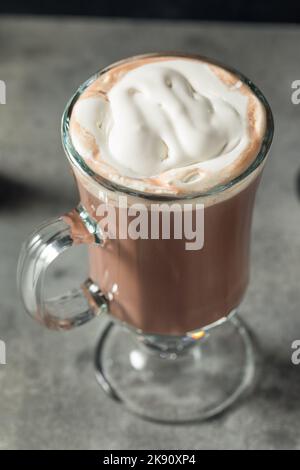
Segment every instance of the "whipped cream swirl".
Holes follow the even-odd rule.
[[[206,190],[216,184],[223,183],[235,173],[242,170],[255,157],[262,139],[265,124],[263,107],[248,87],[232,74],[219,68],[198,60],[178,58],[156,61],[153,57],[153,62],[145,63],[127,71],[113,84],[106,93],[101,93],[101,83],[94,93],[83,94],[74,107],[71,122],[71,136],[76,149],[96,172],[114,181],[134,189],[158,193],[185,193]]]

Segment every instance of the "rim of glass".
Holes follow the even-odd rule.
[[[69,161],[78,169],[103,187],[111,191],[117,191],[125,194],[152,200],[179,200],[192,199],[214,195],[224,191],[234,186],[239,183],[256,170],[265,159],[267,155],[272,142],[274,130],[274,122],[272,112],[269,103],[261,91],[253,82],[240,72],[220,62],[205,56],[192,54],[173,52],[157,52],[137,55],[115,62],[94,74],[81,85],[80,85],[67,104],[62,117],[61,128],[62,144]],[[111,70],[117,66],[124,64],[130,61],[151,57],[174,57],[196,59],[218,66],[231,73],[237,76],[243,83],[247,85],[263,105],[266,113],[266,128],[260,149],[256,157],[251,163],[243,172],[226,183],[217,185],[207,191],[198,193],[179,195],[153,194],[133,189],[111,181],[96,173],[91,169],[80,154],[76,150],[73,145],[69,130],[72,111],[75,104],[83,92],[100,76]]]

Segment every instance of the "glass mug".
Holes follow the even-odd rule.
[[[26,310],[37,320],[50,329],[67,330],[82,324],[99,315],[107,319],[97,348],[95,358],[96,376],[103,389],[115,399],[122,402],[132,411],[148,419],[170,422],[181,422],[208,418],[222,411],[235,401],[250,385],[254,371],[253,351],[247,329],[235,313],[248,285],[251,220],[256,191],[273,135],[273,121],[270,107],[262,94],[250,80],[238,72],[233,71],[252,91],[263,104],[266,112],[266,131],[260,151],[248,168],[238,177],[205,193],[190,197],[175,197],[152,195],[126,188],[95,174],[73,147],[69,131],[70,118],[74,104],[89,85],[101,74],[126,61],[121,61],[99,72],[80,86],[66,107],[62,120],[62,139],[65,152],[72,168],[79,191],[80,201],[78,207],[61,217],[45,223],[23,245],[18,268],[18,284]],[[187,250],[185,238],[175,239],[174,234],[167,239],[160,236],[155,239],[108,237],[101,225],[103,218],[98,209],[101,204],[113,208],[116,214],[116,234],[122,216],[131,222],[130,209],[137,203],[146,208],[146,216],[151,227],[151,210],[158,203],[162,203],[168,211],[174,203],[182,205],[188,202],[194,209],[198,203],[204,206],[204,246],[197,250]],[[87,244],[89,253],[89,278],[78,288],[58,298],[46,299],[44,295],[44,279],[48,266],[63,252],[77,244]],[[120,197],[126,197],[126,208],[120,204]]]

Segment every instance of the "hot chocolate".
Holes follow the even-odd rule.
[[[255,161],[262,145],[266,129],[265,107],[245,82],[238,75],[203,59],[180,56],[147,55],[123,61],[112,66],[95,78],[85,89],[73,107],[70,123],[70,134],[74,148],[99,181],[90,178],[78,168],[74,169],[79,188],[82,205],[93,218],[102,223],[96,209],[103,200],[117,209],[117,223],[123,210],[118,204],[117,194],[127,194],[129,206],[136,201],[146,203],[149,219],[154,198],[170,205],[175,200],[182,205],[187,201],[204,203],[204,245],[200,250],[186,250],[186,240],[173,237],[153,239],[109,239],[104,246],[89,246],[91,279],[98,284],[108,300],[110,312],[121,320],[148,333],[183,334],[210,324],[226,316],[239,305],[247,287],[249,272],[249,247],[252,210],[262,165],[246,174]]]

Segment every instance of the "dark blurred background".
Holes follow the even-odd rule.
[[[275,0],[271,1],[249,0],[208,0],[204,1],[194,0],[153,0],[148,2],[141,0],[72,0],[49,1],[31,0],[24,1],[18,0],[12,0],[7,2],[2,1],[0,5],[0,13],[20,14],[71,15],[113,17],[150,18],[208,20],[258,22],[285,22],[296,23],[300,22],[300,1],[290,0]]]

